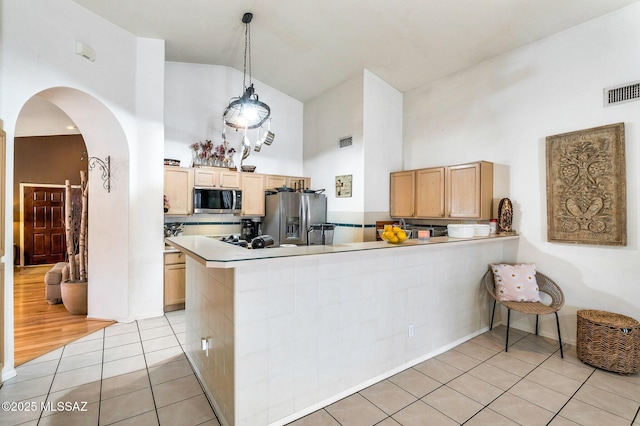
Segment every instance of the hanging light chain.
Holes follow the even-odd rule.
[[[243,87],[245,91],[248,87],[246,83],[247,69],[247,65],[248,63],[249,87],[252,83],[251,72],[251,47],[250,24],[252,16],[247,17],[246,14],[242,21],[245,22],[245,44],[244,57],[243,80]]]

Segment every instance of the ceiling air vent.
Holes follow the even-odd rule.
[[[341,148],[345,148],[351,146],[353,143],[353,137],[351,136],[347,136],[349,137],[346,137],[339,139],[338,143],[338,147]]]
[[[604,106],[616,105],[622,103],[640,100],[640,81],[631,83],[620,86],[612,87],[604,89]]]

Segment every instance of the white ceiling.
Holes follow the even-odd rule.
[[[164,39],[166,43],[166,60],[231,66],[242,71],[244,46],[244,24],[240,21],[244,12],[252,12],[254,16],[251,26],[252,68],[253,77],[292,97],[305,102],[367,69],[400,91],[406,92],[478,63],[631,4],[640,0],[317,0],[108,0],[73,0],[81,5],[137,36]],[[22,111],[21,118],[32,114],[29,102]],[[36,105],[41,112],[44,106]]]

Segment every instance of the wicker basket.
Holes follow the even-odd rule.
[[[577,315],[577,356],[581,361],[590,365],[610,371],[626,374],[640,372],[640,322],[632,318],[623,315],[597,310],[578,310]]]

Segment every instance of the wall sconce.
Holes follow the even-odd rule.
[[[88,170],[92,171],[96,165],[99,167],[102,172],[101,177],[103,181],[103,188],[107,190],[108,193],[110,193],[111,181],[110,156],[107,156],[105,160],[95,157],[87,157],[88,161]],[[87,153],[83,152],[81,157],[81,161],[83,161]]]

